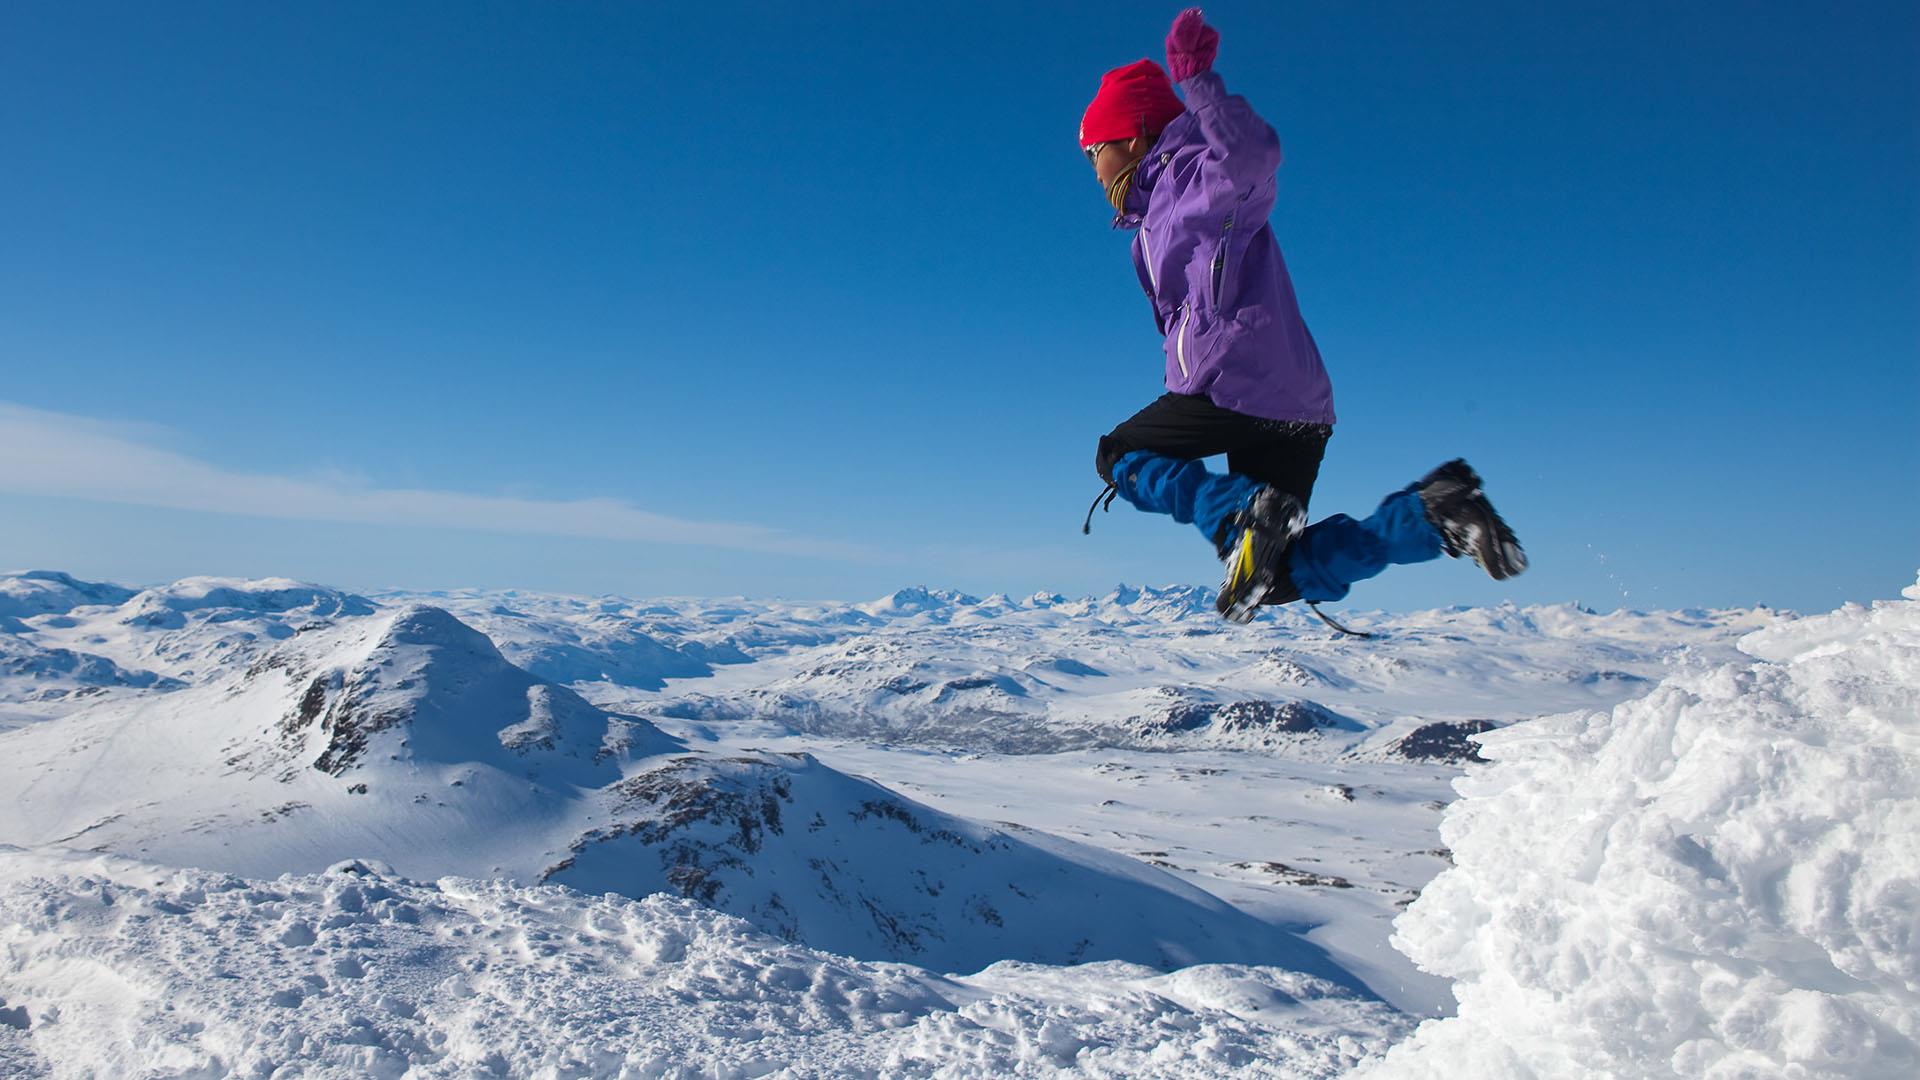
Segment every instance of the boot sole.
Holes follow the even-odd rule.
[[[1230,604],[1221,614],[1226,620],[1239,624],[1251,623],[1267,595],[1272,592],[1276,582],[1276,564],[1278,557],[1290,549],[1306,525],[1306,511],[1295,500],[1292,513],[1286,522],[1287,538],[1274,559],[1270,559],[1256,570],[1247,588],[1238,600]]]
[[[1254,581],[1243,594],[1241,600],[1230,605],[1223,615],[1228,621],[1240,624],[1250,623],[1271,587],[1271,581],[1266,577]]]
[[[1504,580],[1516,576],[1527,568],[1528,562],[1524,552],[1511,529],[1481,492],[1475,499],[1475,518],[1470,551],[1473,559],[1495,580]]]

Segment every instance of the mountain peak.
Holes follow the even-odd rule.
[[[946,610],[956,606],[970,606],[979,603],[977,598],[957,591],[945,589],[932,589],[922,586],[901,588],[877,600],[856,605],[857,609],[871,615],[906,615]]]
[[[394,613],[380,637],[382,645],[444,647],[502,663],[506,662],[490,638],[463,622],[444,608],[425,604],[409,604]]]
[[[440,607],[413,603],[394,612],[373,632],[344,631],[311,644],[295,641],[255,669],[284,668],[296,683],[297,700],[279,724],[282,734],[313,767],[336,776],[378,760],[403,761],[418,766],[480,762],[510,773],[543,773],[573,783],[604,783],[614,772],[605,752],[617,721],[567,688],[542,680],[507,661],[490,638]],[[625,734],[640,721],[621,721]]]

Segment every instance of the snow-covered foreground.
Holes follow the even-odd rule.
[[[1441,829],[1459,864],[1439,876],[1399,922],[1394,943],[1426,968],[1457,979],[1458,1016],[1426,1024],[1379,1067],[1382,1076],[1801,1076],[1909,1078],[1920,1074],[1920,583],[1901,602],[1855,607],[1757,632],[1740,643],[1758,662],[1689,670],[1608,713],[1570,714],[1517,726],[1482,740],[1493,765],[1468,776]]]
[[[1908,1076],[1919,1066],[1920,586],[1907,599],[1805,620],[1763,611],[1594,614],[1571,606],[1353,616],[1381,637],[1343,642],[1292,611],[1243,629],[1222,626],[1203,591],[1122,589],[1101,599],[972,597],[910,589],[870,604],[568,598],[512,593],[357,596],[292,582],[197,579],[142,591],[43,573],[0,577],[0,1076],[1340,1075],[1356,1068],[1385,1076]]]
[[[69,1076],[660,1077],[1019,1075],[1071,1069],[1095,1076],[1336,1076],[1409,1026],[1405,1017],[1318,980],[1276,968],[1205,964],[1168,973],[1117,961],[1063,968],[1007,961],[970,976],[941,976],[907,965],[860,962],[784,942],[692,901],[657,895],[642,899],[451,878],[423,885],[353,864],[323,874],[262,881],[92,857],[0,853],[0,945],[5,947],[4,992],[26,1015],[0,1031],[0,1066]]]

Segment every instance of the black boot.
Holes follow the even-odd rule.
[[[1294,592],[1286,571],[1285,553],[1306,523],[1306,510],[1293,495],[1265,485],[1252,496],[1247,507],[1228,519],[1218,543],[1227,572],[1215,604],[1221,616],[1237,623],[1249,623],[1263,600]]]
[[[1479,475],[1462,459],[1455,459],[1433,470],[1420,484],[1419,491],[1426,517],[1440,534],[1444,552],[1451,557],[1469,556],[1495,580],[1505,580],[1527,569],[1527,558],[1516,537],[1485,496]]]

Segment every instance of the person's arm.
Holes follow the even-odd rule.
[[[1166,43],[1169,72],[1181,90],[1208,146],[1203,166],[1214,187],[1227,189],[1230,200],[1263,200],[1264,206],[1254,208],[1262,218],[1272,209],[1276,173],[1283,158],[1276,133],[1241,96],[1227,93],[1220,76],[1211,69],[1220,39],[1217,31],[1206,24],[1199,9],[1187,9],[1175,18]]]
[[[1277,133],[1252,108],[1242,96],[1228,93],[1220,76],[1211,70],[1193,76],[1179,85],[1208,145],[1207,165],[1230,179],[1238,190],[1272,180],[1281,163],[1282,155]]]

